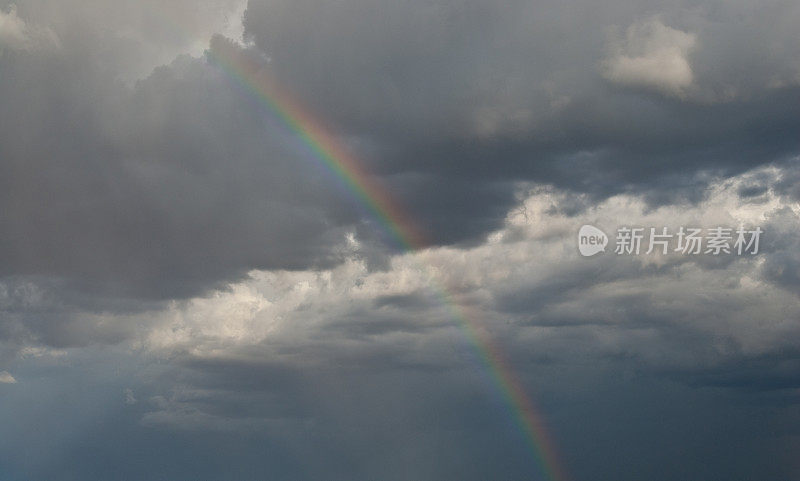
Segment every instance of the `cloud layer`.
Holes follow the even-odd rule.
[[[562,454],[581,479],[598,474],[636,480],[644,473],[663,480],[704,471],[709,479],[726,479],[757,470],[797,436],[796,409],[799,300],[794,277],[786,275],[797,262],[800,205],[784,186],[795,166],[769,167],[712,182],[701,203],[650,208],[641,195],[619,195],[570,215],[574,193],[535,184],[484,243],[468,248],[445,247],[393,257],[386,271],[370,271],[354,238],[348,260],[332,269],[251,271],[249,279],[222,290],[143,315],[90,317],[96,337],[122,323],[133,327],[124,345],[136,354],[136,371],[112,397],[131,429],[200,437],[217,441],[242,434],[284,451],[284,463],[273,464],[275,472],[294,479],[312,479],[326,472],[332,479],[375,475],[388,470],[400,478],[435,479],[448,475],[480,480],[502,463],[508,463],[508,479],[539,476],[539,467],[522,462],[529,454],[512,449],[494,453],[485,436],[513,437],[518,435],[465,334],[431,286],[448,285],[455,299],[504,350],[528,389],[540,399],[563,446]],[[612,234],[618,226],[719,226],[758,225],[764,229],[760,255],[616,255],[611,250],[592,258],[581,257],[577,248],[577,229],[588,222]],[[725,467],[691,459],[678,468],[671,463],[680,445],[697,455],[738,456]],[[30,351],[44,365],[79,355]],[[771,476],[790,476],[789,460],[772,463]],[[303,469],[292,461],[319,451],[327,453]],[[391,462],[398,454],[415,468],[402,470]],[[598,416],[612,416],[621,426],[597,425]],[[463,472],[463,453],[475,453],[475,463]],[[761,419],[760,423],[730,422],[731,417]],[[720,436],[733,436],[733,444],[718,445]],[[629,456],[642,456],[642,465],[623,461]],[[606,436],[613,436],[614,444],[598,447]],[[346,466],[337,464],[338,455],[350,459]],[[654,419],[632,421],[631,414]],[[671,428],[654,421],[661,415]],[[637,429],[653,430],[646,438]]]
[[[519,182],[545,182],[600,200],[616,194],[645,192],[651,205],[697,199],[710,174],[730,174],[790,156],[796,149],[793,74],[784,68],[800,56],[788,48],[780,61],[763,57],[766,40],[741,51],[735,64],[764,63],[745,75],[716,78],[735,67],[718,45],[776,20],[779,27],[767,29],[774,43],[791,45],[797,34],[780,26],[798,13],[777,3],[743,24],[718,25],[747,8],[734,3],[716,12],[677,8],[653,17],[649,6],[612,3],[602,6],[502,4],[492,7],[470,2],[378,7],[360,0],[323,5],[312,2],[251,2],[244,16],[244,35],[253,45],[245,48],[218,37],[213,41],[236,54],[265,58],[265,67],[333,129],[421,225],[433,245],[478,242],[501,224],[504,213],[515,203]],[[355,207],[352,198],[252,95],[241,91],[231,79],[204,58],[182,57],[131,86],[128,60],[139,55],[154,61],[152,41],[168,50],[188,45],[171,8],[138,23],[125,23],[133,14],[113,3],[94,13],[79,1],[74,9],[50,11],[44,2],[34,2],[3,11],[5,42],[19,44],[35,28],[52,32],[61,47],[33,51],[9,50],[1,59],[0,99],[17,115],[2,127],[3,215],[2,276],[46,278],[94,298],[180,298],[215,287],[254,268],[303,268],[338,263],[348,233],[358,232],[380,258],[383,242],[367,240],[371,219]],[[222,2],[184,20],[191,39],[221,25],[218,11],[236,12],[236,2]],[[120,22],[137,33],[107,39]],[[609,35],[615,24],[626,33],[619,39]],[[569,41],[556,41],[574,29]]]
[[[800,9],[794,2],[679,2],[669,5],[627,0],[549,2],[446,0],[401,2],[288,0],[141,2],[34,1],[0,2],[0,387],[0,479],[263,479],[266,473],[277,479],[541,479],[542,471],[489,372],[434,286],[442,286],[500,348],[536,402],[574,479],[669,480],[798,479],[800,344],[800,169],[797,101],[800,94]],[[417,253],[398,250],[369,208],[264,103],[202,51],[207,49],[251,61],[287,89],[358,158],[373,180],[420,225],[429,243]],[[760,226],[764,232],[758,256],[616,255],[612,249],[587,259],[577,252],[577,231],[586,223],[612,234],[619,227]]]

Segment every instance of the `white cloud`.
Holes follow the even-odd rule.
[[[614,39],[611,46],[612,54],[603,61],[603,76],[611,81],[623,85],[654,89],[668,95],[682,97],[693,82],[694,76],[688,56],[696,46],[696,35],[666,26],[656,17],[641,22],[635,23],[628,28],[624,39]]]
[[[11,384],[18,382],[16,380],[9,372],[5,371],[0,371],[0,383]]]
[[[16,6],[12,4],[5,13],[0,9],[0,45],[11,48],[20,48],[28,41],[27,26],[23,20],[17,16]]]
[[[27,50],[49,46],[58,46],[58,40],[54,33],[49,29],[28,25],[23,19],[18,16],[16,5],[11,4],[5,12],[0,9],[0,53],[3,49],[18,50]]]
[[[669,227],[672,233],[680,226],[764,226],[780,218],[783,228],[800,232],[800,207],[769,190],[757,201],[740,199],[737,190],[756,181],[772,183],[782,175],[779,169],[767,168],[711,185],[707,200],[694,206],[666,206],[653,210],[639,197],[625,194],[611,198],[573,218],[559,213],[558,206],[570,201],[567,194],[551,188],[536,187],[518,208],[509,213],[505,227],[491,235],[485,244],[467,249],[444,247],[396,256],[387,271],[372,272],[357,257],[333,269],[319,272],[253,271],[250,279],[211,296],[173,305],[160,326],[150,331],[143,343],[148,350],[168,356],[183,352],[202,358],[250,357],[254,346],[273,343],[300,352],[309,349],[333,353],[340,344],[349,357],[379,349],[437,363],[443,359],[432,354],[438,344],[453,341],[449,330],[454,324],[448,310],[437,301],[432,285],[446,285],[458,300],[492,325],[494,332],[558,356],[559,351],[577,353],[576,358],[625,352],[659,365],[714,363],[731,354],[725,346],[735,344],[737,355],[767,353],[791,343],[797,328],[785,321],[787,313],[799,314],[796,295],[773,285],[764,275],[762,257],[733,257],[729,264],[701,256],[615,256],[613,242],[605,253],[589,260],[578,255],[575,237],[581,224],[595,224],[611,234],[618,225]],[[670,338],[672,329],[698,331],[698,344],[688,345]],[[702,347],[702,338],[708,334],[719,346]],[[585,340],[567,348],[577,334]]]

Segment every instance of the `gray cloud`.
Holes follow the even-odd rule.
[[[780,3],[754,13],[746,4],[729,4],[716,10],[677,5],[662,11],[645,2],[533,4],[511,1],[490,5],[467,1],[380,5],[368,1],[352,0],[322,5],[315,2],[251,2],[245,17],[246,35],[271,58],[275,73],[348,135],[379,138],[388,156],[374,159],[375,169],[390,172],[431,172],[449,179],[532,178],[602,195],[633,189],[669,191],[689,182],[695,172],[708,168],[732,172],[798,151],[796,143],[786,134],[796,127],[796,114],[781,107],[797,95],[796,83],[785,81],[780,89],[770,78],[785,76],[786,58],[800,58],[800,52],[786,48],[780,61],[769,55],[769,40],[740,44],[753,29],[779,44],[796,45],[796,33],[787,27],[798,10]],[[692,76],[685,79],[646,79],[640,71],[619,89],[603,79],[603,61],[625,58],[650,62],[670,62],[672,48]],[[624,44],[616,49],[608,31],[617,28],[651,39],[648,52],[628,52]],[[661,99],[663,90],[687,96],[683,99]],[[745,11],[752,14],[744,24],[733,20]],[[638,89],[652,84],[657,92]],[[733,53],[730,41],[741,48]],[[424,209],[415,210],[424,219]]]
[[[238,27],[242,2],[104,2],[32,0],[0,4],[0,383],[0,479],[15,479],[539,479],[543,473],[485,364],[435,287],[440,285],[499,347],[540,408],[573,479],[797,479],[798,413],[800,248],[797,99],[800,88],[799,8],[791,2],[678,3],[667,6],[650,1],[554,2],[251,0]],[[398,250],[376,220],[256,98],[200,52],[206,47],[228,56],[245,56],[278,79],[346,144],[390,195],[400,201],[428,235],[428,248],[411,254]],[[758,256],[578,256],[574,235],[584,222],[611,232],[620,225],[764,227]]]
[[[156,71],[131,91],[107,78],[77,52],[61,51],[44,56],[3,55],[4,75],[0,92],[4,106],[22,115],[2,129],[3,168],[3,233],[1,239],[2,275],[56,277],[77,289],[99,292],[106,296],[164,298],[187,296],[258,267],[302,267],[330,264],[337,255],[332,247],[344,245],[345,228],[354,229],[359,220],[348,199],[317,168],[292,149],[293,142],[265,120],[257,105],[239,93],[219,72],[201,60],[184,58]]]
[[[395,258],[386,272],[373,272],[357,259],[326,272],[264,272],[225,295],[195,300],[167,319],[177,319],[149,331],[148,348],[174,360],[177,383],[164,386],[145,421],[179,429],[220,431],[268,423],[267,433],[294,422],[293,435],[328,438],[352,456],[352,474],[394,465],[362,444],[365,437],[413,458],[414,476],[429,479],[461,471],[447,463],[427,465],[426,450],[408,452],[408,436],[447,444],[442,453],[480,451],[511,463],[508,480],[539,475],[516,462],[519,452],[496,453],[482,442],[504,424],[502,407],[492,408],[494,387],[446,306],[431,301],[430,283],[447,285],[463,307],[495,340],[542,403],[565,448],[564,455],[584,479],[601,472],[636,480],[644,474],[667,480],[701,471],[708,479],[725,479],[758,469],[787,440],[770,429],[781,424],[789,434],[798,428],[792,414],[797,383],[797,294],[763,268],[785,255],[782,242],[798,230],[798,213],[773,192],[759,205],[739,197],[741,188],[758,180],[774,184],[786,171],[771,167],[715,182],[697,206],[663,206],[654,212],[640,196],[615,197],[577,216],[564,216],[556,206],[572,197],[554,188],[535,188],[520,209],[510,210],[503,229],[492,234],[488,242],[469,248],[443,248]],[[609,253],[593,259],[580,258],[574,244],[578,226],[589,221],[610,230],[615,223],[682,225],[734,225],[767,219],[762,253],[754,258],[733,256],[727,263],[676,255],[625,258]],[[698,458],[679,468],[666,466],[683,450]],[[481,457],[466,478],[482,479],[485,465],[498,466]],[[778,477],[790,472],[788,460],[772,464]],[[648,460],[638,464],[621,461],[634,452]],[[611,415],[619,424],[609,425],[596,420]],[[726,461],[710,464],[701,452]],[[450,394],[445,401],[436,387],[444,385]],[[323,464],[337,470],[335,461],[321,460]],[[751,425],[740,417],[759,416]],[[603,464],[609,456],[619,462]]]

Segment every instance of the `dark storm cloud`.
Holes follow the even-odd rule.
[[[344,227],[358,222],[349,201],[318,168],[293,149],[293,142],[277,125],[267,123],[258,104],[235,88],[220,71],[201,60],[183,58],[140,81],[131,92],[67,44],[61,50],[31,56],[15,52],[3,54],[0,98],[6,114],[0,132],[2,200],[0,264],[3,276],[41,275],[64,279],[75,288],[121,297],[171,298],[191,295],[254,268],[295,268],[330,264],[335,258],[334,246],[344,244]]]
[[[653,204],[696,199],[696,190],[705,184],[694,175],[706,169],[726,176],[798,151],[796,104],[800,91],[787,60],[795,66],[800,55],[797,32],[790,26],[800,13],[794,4],[775,2],[756,10],[745,4],[691,6],[680,4],[660,9],[647,2],[492,2],[407,2],[393,5],[366,0],[331,2],[300,1],[251,1],[245,17],[246,34],[271,58],[276,74],[347,134],[377,138],[384,155],[369,159],[375,170],[433,176],[432,186],[422,190],[437,198],[437,186],[457,180],[482,202],[506,207],[512,197],[486,197],[465,180],[534,179],[602,197],[619,192],[647,192]],[[674,43],[689,37],[692,45],[682,57],[693,71],[686,91],[678,97],[617,84],[602,77],[603,60],[615,54],[609,51],[615,29],[624,31],[630,24],[645,23],[657,12],[656,32],[632,39],[656,53],[674,55]],[[451,240],[476,235],[492,225],[490,220],[465,228],[463,220],[472,218],[454,211],[459,227],[429,222],[435,239]],[[431,202],[416,206],[417,191],[404,191],[416,215],[426,220]],[[654,64],[650,83],[669,82],[668,64]],[[471,214],[474,206],[466,203],[462,211]]]
[[[287,383],[277,368],[267,365],[234,366],[224,361],[197,366],[207,372],[193,391],[151,381],[145,387],[130,381],[135,372],[124,357],[98,356],[74,363],[81,371],[52,366],[34,369],[39,376],[14,390],[0,390],[9,409],[0,412],[5,435],[0,440],[0,475],[5,479],[142,479],[186,478],[255,480],[270,477],[295,480],[406,479],[430,480],[441,479],[546,479],[505,408],[475,372],[390,371],[368,376],[362,370],[312,369],[292,373],[295,381]],[[775,413],[777,404],[791,399],[788,395],[773,398],[762,392],[743,393],[719,389],[693,389],[640,375],[623,364],[583,367],[582,378],[569,371],[531,370],[526,382],[535,389],[573,479],[667,480],[691,478],[699,472],[707,480],[740,480],[757,478],[796,479],[791,471],[784,469],[783,449],[774,440],[793,432]],[[191,424],[192,417],[213,405],[216,418],[206,418],[203,429]],[[542,387],[557,385],[559,376],[573,380],[573,385],[557,395]],[[139,401],[132,405],[123,404],[125,386],[132,387]],[[182,426],[157,422],[181,419],[187,423]],[[136,369],[153,371],[154,367],[135,363]],[[176,373],[155,367],[165,377]],[[152,413],[143,426],[139,417]],[[36,457],[26,454],[36,445]],[[227,417],[228,423],[213,423]]]
[[[93,13],[92,2],[69,0],[54,10],[45,0],[20,5],[13,32],[0,32],[0,366],[17,383],[0,383],[0,479],[543,479],[543,472],[497,382],[458,319],[429,286],[440,282],[507,359],[526,392],[536,400],[574,480],[797,479],[796,459],[779,457],[797,445],[798,305],[798,139],[798,7],[792,2],[747,3],[557,2],[251,0],[245,20],[247,48],[215,36],[212,48],[255,58],[340,136],[429,234],[429,243],[459,245],[400,256],[370,216],[255,99],[206,58],[179,57],[132,83],[129,78],[146,64],[130,56],[185,44],[163,19],[143,19],[113,1]],[[735,225],[740,217],[763,222],[765,233],[758,257],[579,257],[573,238],[581,223]],[[177,18],[194,5],[172,3]]]

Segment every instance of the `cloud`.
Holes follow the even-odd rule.
[[[10,4],[5,12],[0,8],[0,54],[5,49],[12,50],[29,50],[39,48],[55,47],[59,45],[58,39],[53,31],[48,28],[35,27],[27,24],[23,19],[18,16],[16,5]]]
[[[536,6],[514,1],[496,7],[469,1],[368,8],[359,0],[320,5],[312,2],[249,2],[244,18],[246,45],[216,36],[213,47],[260,60],[323,123],[333,130],[426,233],[430,245],[476,245],[500,226],[525,182],[548,183],[596,202],[617,194],[644,192],[653,207],[696,198],[714,175],[732,175],[797,152],[797,137],[788,135],[798,124],[791,86],[758,90],[755,83],[736,86],[744,94],[724,104],[680,102],[659,92],[612,89],[597,73],[608,24],[633,24],[631,39],[643,38],[641,53],[623,40],[620,54],[634,58],[684,48],[694,39],[693,85],[714,85],[720,81],[710,72],[730,68],[727,56],[713,61],[719,39],[741,37],[736,23],[717,33],[708,13],[687,17],[678,11],[662,13],[663,22],[635,23],[647,8],[618,2],[584,8],[586,15],[572,16],[557,2]],[[133,6],[111,2],[95,10],[82,3],[29,2],[3,17],[54,29],[62,48],[27,51],[1,57],[0,99],[9,111],[25,113],[7,121],[0,133],[0,172],[5,180],[0,218],[10,233],[0,238],[0,276],[9,284],[33,282],[53,293],[62,309],[129,310],[153,308],[154,302],[191,297],[243,277],[249,270],[327,268],[346,259],[347,234],[356,233],[373,267],[384,265],[391,253],[374,221],[263,106],[205,58],[184,56],[145,75],[134,74],[183,49],[221,27],[221,17],[240,11],[242,3],[222,1],[178,22],[183,3],[157,10],[149,3]],[[795,30],[778,29],[775,44],[794,37]],[[756,44],[738,60],[762,58]],[[564,31],[580,32],[566,42],[556,41]],[[766,10],[752,22],[771,22]],[[775,71],[777,61],[753,72]]]
[[[504,218],[503,225],[478,246],[434,247],[418,253],[394,254],[385,270],[370,270],[357,248],[345,262],[325,269],[250,271],[248,278],[213,293],[188,299],[144,315],[96,317],[99,332],[122,322],[138,329],[121,347],[137,359],[123,361],[138,373],[109,395],[117,406],[121,391],[137,398],[121,422],[146,440],[170,443],[173,435],[216,444],[230,436],[246,436],[283,453],[282,460],[304,459],[312,452],[326,453],[299,467],[290,462],[277,468],[289,478],[306,479],[334,470],[328,478],[339,479],[389,470],[398,452],[413,462],[415,479],[440,479],[442,473],[458,473],[465,453],[492,452],[492,460],[481,459],[461,479],[481,479],[497,461],[522,476],[535,476],[536,466],[517,464],[531,453],[515,451],[517,433],[494,397],[493,385],[459,325],[430,285],[445,285],[479,327],[490,334],[530,391],[535,394],[573,469],[581,473],[617,473],[621,479],[639,479],[654,466],[665,466],[653,479],[671,479],[707,469],[711,480],[728,477],[731,451],[748,454],[735,460],[736,470],[756,469],[785,441],[771,429],[772,423],[789,431],[798,429],[791,408],[797,387],[798,296],[792,279],[774,275],[770,265],[798,258],[794,242],[800,229],[799,207],[776,186],[794,167],[775,165],[712,181],[699,202],[650,208],[641,194],[621,194],[574,212],[575,193],[535,183]],[[668,226],[760,225],[765,230],[758,256],[615,255],[612,242],[606,252],[587,259],[578,253],[577,232],[587,222],[611,234],[619,225]],[[655,432],[661,446],[679,446],[696,454],[713,445],[719,463],[690,459],[680,469],[668,468],[675,454],[652,447]],[[648,460],[640,465],[620,461],[641,449]],[[741,194],[751,185],[768,186],[758,198]],[[753,423],[730,423],[730,416],[761,420]],[[233,459],[228,452],[209,455],[215,460]],[[349,453],[347,466],[339,466],[334,459]],[[770,464],[778,477],[787,463]],[[704,437],[687,445],[693,431]],[[717,452],[720,435],[730,441]],[[615,443],[602,443],[612,432]]]
[[[526,391],[534,394],[576,479],[784,479],[796,460],[776,460],[775,453],[792,452],[800,431],[797,415],[800,191],[796,68],[800,10],[787,2],[663,5],[627,0],[560,2],[450,0],[418,2],[276,0],[160,1],[29,0],[0,14],[0,367],[26,374],[0,408],[0,479],[251,478],[266,472],[279,479],[531,479],[541,476],[485,367],[433,285],[443,285],[509,359]],[[278,81],[349,149],[369,174],[427,232],[427,245],[416,253],[391,246],[374,215],[257,99],[201,52],[205,49],[246,58]],[[622,224],[659,227],[760,225],[765,231],[758,256],[616,256],[612,246],[588,259],[579,255],[575,235],[585,223],[611,234]],[[628,28],[608,40],[612,25]]]
[[[0,371],[0,383],[7,384],[13,384],[17,382],[16,380],[11,374],[6,371]]]
[[[93,62],[100,62],[119,79],[131,84],[137,80],[148,76],[155,67],[168,64],[179,54],[201,55],[208,46],[209,39],[215,34],[222,33],[236,40],[242,40],[242,14],[247,4],[247,0],[207,0],[199,3],[186,0],[179,0],[167,3],[150,0],[137,2],[111,1],[94,3],[83,0],[26,0],[13,9],[29,24],[43,26],[35,29],[28,28],[29,33],[39,31],[71,43],[71,48],[78,46],[85,54],[93,56]]]
[[[472,1],[415,3],[376,8],[362,0],[348,0],[324,5],[311,1],[251,1],[245,16],[246,37],[269,58],[276,77],[344,136],[371,146],[365,161],[372,171],[386,173],[389,183],[437,243],[472,240],[500,226],[490,220],[512,205],[512,181],[525,179],[551,183],[600,198],[628,191],[650,191],[653,204],[666,203],[691,196],[704,181],[694,175],[705,170],[730,175],[795,152],[798,146],[784,134],[797,122],[795,113],[779,112],[794,88],[767,89],[768,73],[785,69],[769,45],[795,45],[797,34],[784,27],[774,31],[765,25],[785,24],[799,13],[782,4],[752,12],[742,4],[727,4],[719,9],[666,7],[654,17],[651,5],[634,2],[582,2],[574,10],[554,1],[536,4],[512,1],[491,7]],[[462,191],[473,202],[461,209],[469,216],[438,216],[433,208]],[[758,30],[775,40],[743,44],[735,57],[730,46]],[[613,25],[630,25],[628,30],[608,52],[608,29]],[[606,59],[614,78],[636,88],[620,88],[597,71]],[[751,130],[753,124],[770,123],[768,129]],[[458,191],[441,195],[442,185]],[[418,181],[411,190],[409,179]]]
[[[608,80],[622,85],[655,89],[669,95],[683,97],[691,86],[694,79],[689,57],[697,42],[696,35],[666,26],[656,17],[628,26],[624,39],[616,39],[612,55],[603,61],[603,74]]]
[[[27,26],[24,21],[17,16],[16,5],[10,5],[7,12],[0,11],[0,40],[4,46],[16,47],[20,47],[25,44],[28,39],[26,34]]]
[[[224,74],[201,59],[182,58],[172,66],[159,69],[132,91],[104,76],[77,53],[62,51],[57,58],[26,57],[4,58],[4,80],[0,86],[0,96],[7,107],[39,114],[22,117],[0,133],[4,160],[0,169],[17,179],[28,180],[7,185],[2,202],[17,205],[0,216],[11,232],[3,237],[3,277],[42,275],[36,282],[64,282],[66,291],[102,293],[103,298],[147,298],[155,300],[182,296],[238,276],[255,267],[304,267],[334,263],[348,228],[355,229],[360,219],[349,209],[350,201],[298,147],[297,141],[263,117],[260,105],[242,94]],[[52,132],[52,142],[28,144],[43,131]],[[115,187],[90,188],[104,179],[114,179]],[[50,174],[56,164],[64,169],[57,178]],[[74,111],[75,117],[61,115],[62,109]],[[50,102],[36,100],[50,91]],[[35,194],[47,190],[51,198]]]
[[[194,369],[234,360],[244,366],[277,365],[293,371],[299,364],[311,370],[332,364],[355,367],[365,363],[381,371],[403,366],[422,366],[433,371],[451,369],[461,359],[451,351],[458,338],[457,326],[443,305],[431,301],[431,285],[448,285],[455,298],[517,356],[560,364],[602,362],[619,357],[655,372],[680,371],[711,383],[719,367],[775,356],[784,360],[796,347],[795,325],[787,321],[798,314],[795,278],[772,271],[773,262],[788,267],[797,256],[793,240],[800,229],[800,210],[771,190],[757,203],[739,196],[741,188],[759,179],[773,185],[785,170],[771,166],[711,184],[704,201],[695,206],[666,206],[651,211],[641,197],[626,195],[613,197],[578,215],[564,215],[557,206],[570,201],[570,194],[548,187],[534,187],[520,208],[509,211],[504,228],[494,232],[484,244],[468,248],[439,248],[394,257],[387,271],[372,272],[356,257],[328,271],[253,271],[249,279],[211,297],[195,298],[160,315],[166,322],[152,327],[140,346],[163,357],[181,356]],[[681,226],[720,226],[760,225],[765,231],[759,256],[730,257],[667,255],[617,256],[611,243],[607,251],[589,259],[579,256],[575,237],[580,226],[589,223],[612,233],[620,225],[666,226],[674,232]]]

